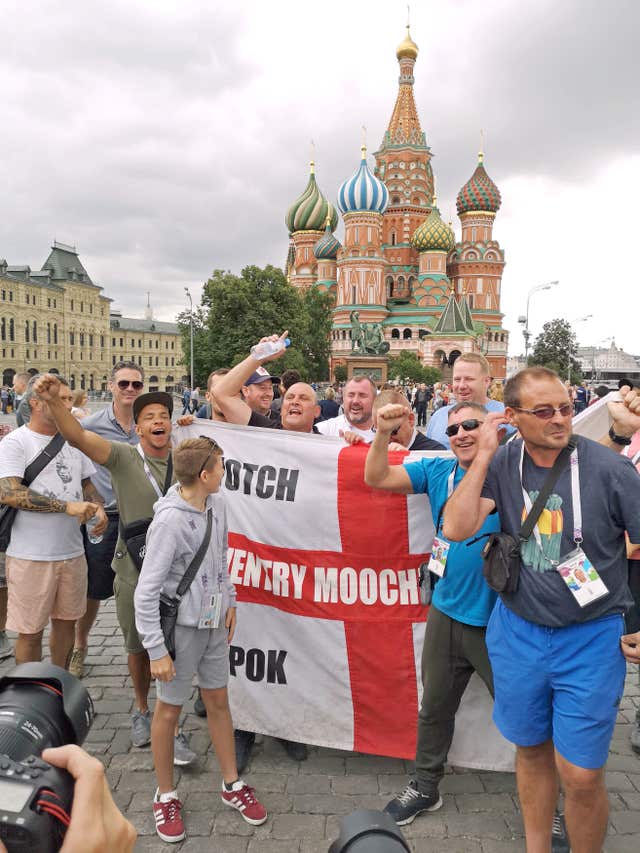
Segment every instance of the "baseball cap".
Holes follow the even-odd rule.
[[[273,384],[280,384],[280,377],[270,375],[268,371],[263,366],[259,366],[256,371],[254,371],[244,384],[247,386],[264,382],[270,379]]]
[[[168,393],[159,391],[157,392],[151,392],[143,394],[136,398],[133,405],[133,411],[134,421],[137,422],[138,417],[143,408],[152,404],[160,404],[165,406],[168,410],[170,416],[173,412],[173,397]]]

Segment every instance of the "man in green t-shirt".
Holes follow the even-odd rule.
[[[128,656],[128,665],[134,689],[136,704],[132,718],[132,742],[134,746],[146,746],[150,741],[150,716],[148,706],[150,679],[149,659],[136,630],[133,599],[139,573],[122,538],[122,528],[135,521],[152,518],[154,505],[174,479],[167,474],[171,451],[171,440],[173,400],[169,393],[159,392],[142,394],[134,401],[133,410],[135,428],[140,440],[139,445],[132,446],[124,442],[110,441],[80,426],[79,422],[65,409],[58,395],[60,384],[55,376],[46,374],[38,380],[35,390],[39,397],[47,402],[60,432],[70,445],[78,448],[93,461],[109,470],[120,516],[121,527],[112,565],[115,573],[114,590],[117,614]],[[186,746],[185,736],[178,732],[176,739],[176,763],[188,764],[196,757]]]

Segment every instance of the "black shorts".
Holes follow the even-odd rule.
[[[628,560],[628,565],[629,571],[628,582],[631,593],[635,603],[625,615],[626,629],[627,633],[632,633],[640,631],[640,560]]]
[[[87,598],[100,601],[105,600],[113,596],[113,587],[114,573],[111,566],[118,537],[118,530],[119,516],[109,514],[108,519],[109,523],[101,542],[94,544],[90,543],[87,536],[85,526],[82,527],[86,557],[88,568],[88,583]]]

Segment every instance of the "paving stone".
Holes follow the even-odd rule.
[[[248,848],[248,853],[299,853],[300,847],[300,841],[296,840],[290,840],[286,841],[278,840],[250,840]]]
[[[411,849],[417,853],[482,853],[482,849],[479,842],[471,839],[461,838],[437,839],[436,840],[424,839],[410,842]]]
[[[180,847],[180,853],[246,853],[248,845],[248,839],[237,836],[221,836],[217,834],[208,839],[202,838],[197,838],[187,839],[185,843]],[[161,850],[165,850],[165,845],[160,841],[161,847],[155,847],[156,851]]]
[[[274,839],[324,839],[326,821],[324,816],[311,814],[280,814],[274,816],[271,834]]]
[[[614,772],[607,772],[605,776],[605,782],[606,786],[609,791],[632,791],[637,789],[627,774],[613,771]]]
[[[516,806],[511,796],[506,793],[484,793],[480,794],[456,794],[455,801],[458,809],[461,813],[494,811],[499,812],[511,812],[516,811]]]
[[[287,788],[287,792],[292,795],[303,794],[328,793],[331,789],[331,779],[325,775],[300,774],[288,778]],[[337,777],[337,779],[344,779],[347,777]]]
[[[624,835],[622,834],[640,833],[640,811],[623,811],[619,812],[615,812],[611,814],[611,823],[615,829],[617,834]]]
[[[379,794],[378,776],[366,775],[363,774],[353,775],[348,774],[331,778],[331,790],[337,794],[354,795]],[[385,803],[389,796],[383,795]],[[321,778],[323,777],[305,777],[307,778]]]
[[[514,838],[509,840],[483,840],[481,843],[483,853],[525,853],[525,844],[524,839],[518,839]]]
[[[379,774],[377,778],[380,792],[395,795],[399,793],[405,788],[409,781],[409,777],[405,774]]]
[[[352,798],[328,794],[322,795],[302,795],[294,796],[293,803],[293,810],[298,813],[321,814],[331,815],[334,814],[349,814],[354,808]]]
[[[469,814],[454,814],[448,813],[445,818],[449,836],[464,836],[472,838],[495,839],[503,839],[513,836],[503,817],[498,814],[479,813]]]
[[[495,772],[488,772],[484,773],[477,773],[486,791],[490,793],[511,793],[516,792],[517,788],[516,784],[515,773]]]
[[[362,755],[346,758],[346,770],[347,774],[396,774],[404,772],[406,768],[402,760],[375,756]]]
[[[484,793],[484,788],[482,782],[479,776],[475,774],[449,774],[444,777],[440,785],[439,789],[441,793],[451,793],[455,794],[470,793]]]
[[[604,853],[637,853],[638,849],[638,843],[636,834],[632,836],[628,835],[614,836],[609,835],[605,840]]]

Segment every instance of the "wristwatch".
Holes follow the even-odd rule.
[[[619,445],[626,446],[630,445],[632,441],[632,437],[620,436],[614,432],[613,426],[611,426],[608,433],[610,440],[614,443]]]

